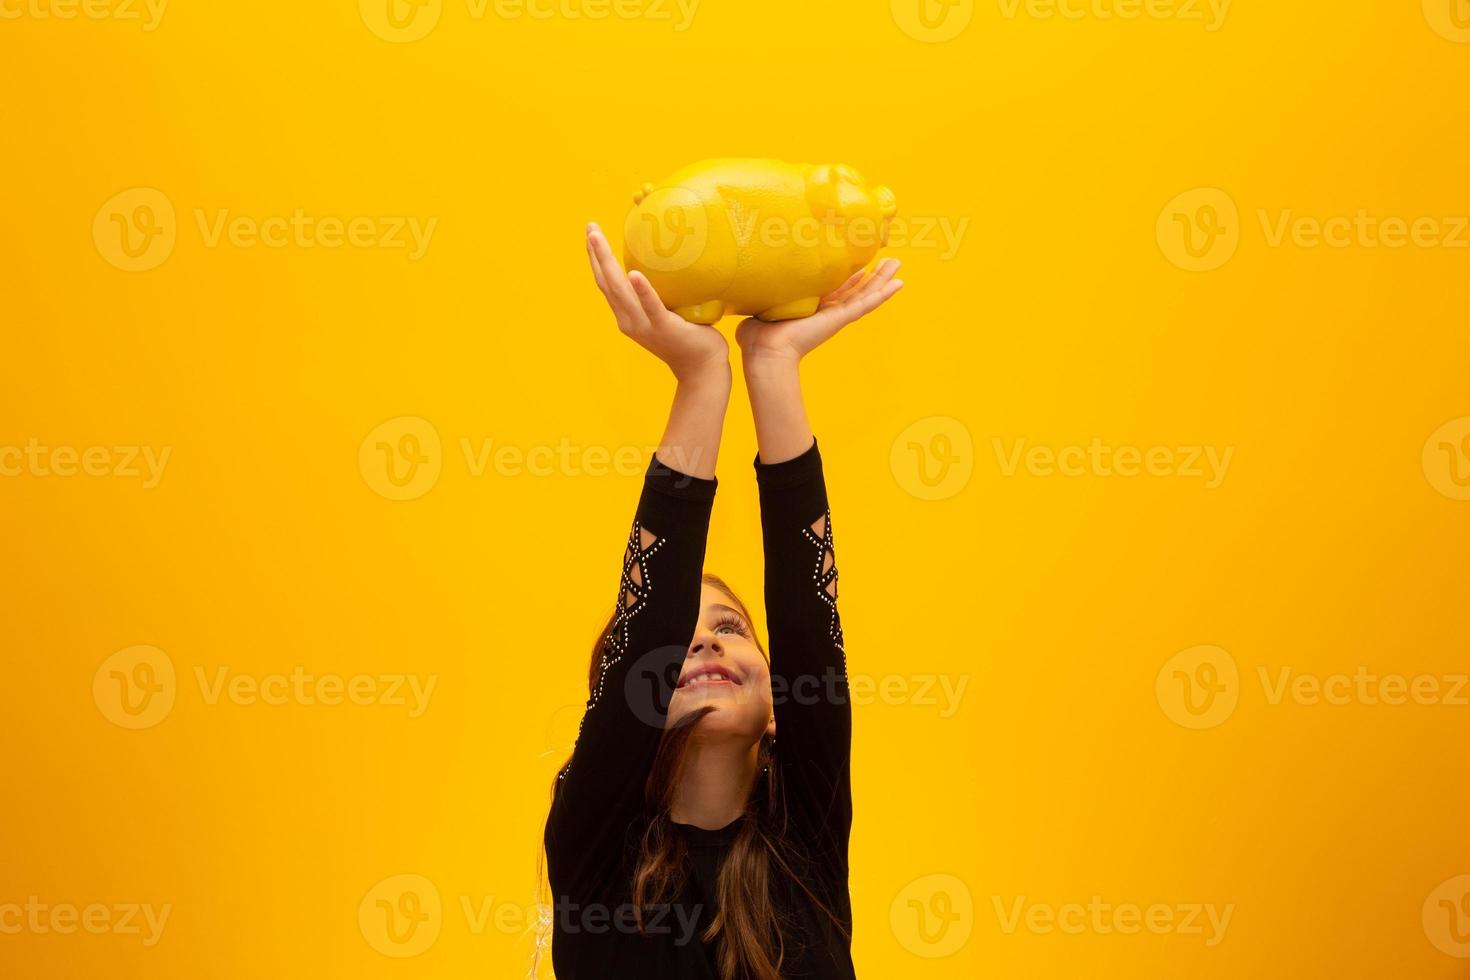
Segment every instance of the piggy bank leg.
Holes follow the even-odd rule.
[[[691,306],[681,307],[674,310],[677,315],[690,322],[707,325],[712,325],[718,322],[724,315],[724,306],[723,301],[713,300]]]
[[[770,322],[802,318],[813,315],[819,307],[820,298],[812,297],[779,305],[758,314],[759,319]]]

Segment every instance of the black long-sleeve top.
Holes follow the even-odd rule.
[[[589,699],[571,761],[558,780],[544,838],[554,907],[553,962],[558,980],[700,980],[718,978],[716,945],[700,938],[718,910],[716,883],[721,862],[739,830],[740,819],[717,831],[672,824],[685,839],[687,879],[672,907],[644,910],[645,936],[633,921],[632,880],[643,835],[652,817],[645,802],[645,783],[659,747],[669,698],[698,623],[707,532],[717,482],[682,474],[654,460],[650,463],[623,559],[617,615],[602,649],[601,680]],[[837,594],[831,520],[820,456],[815,442],[802,456],[772,465],[755,460],[761,511],[769,649],[777,741],[772,764],[784,806],[790,866],[836,917],[841,928],[773,864],[772,889],[785,940],[784,978],[855,978],[850,952],[851,908],[848,890],[848,847],[852,817],[850,786],[851,711]]]

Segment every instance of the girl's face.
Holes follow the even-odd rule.
[[[752,624],[739,612],[733,599],[707,584],[702,587],[700,619],[686,655],[668,713],[669,726],[690,713],[709,705],[715,709],[698,722],[698,730],[703,736],[724,735],[755,743],[764,734],[774,734],[771,681],[768,662],[755,642]]]

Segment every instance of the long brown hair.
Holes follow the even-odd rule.
[[[828,904],[807,886],[799,855],[786,835],[786,820],[773,739],[763,734],[758,751],[759,776],[720,871],[717,885],[719,912],[707,926],[701,938],[717,945],[720,980],[780,980],[786,941],[772,892],[777,881],[797,887],[846,939],[851,937]],[[653,817],[644,831],[631,889],[639,928],[643,932],[643,909],[675,901],[687,878],[684,838],[672,829],[671,805],[695,726],[714,707],[705,707],[684,717],[665,731],[645,785],[645,798]],[[589,671],[589,692],[595,690],[600,680],[602,652],[616,617],[604,626],[593,649]],[[745,604],[724,579],[706,572],[701,581],[730,599],[747,623],[754,623]],[[762,643],[751,630],[756,647],[769,659]]]

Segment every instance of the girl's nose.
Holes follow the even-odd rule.
[[[716,634],[710,633],[696,636],[688,649],[688,655],[694,655],[706,651],[715,655],[723,655],[723,649]]]

